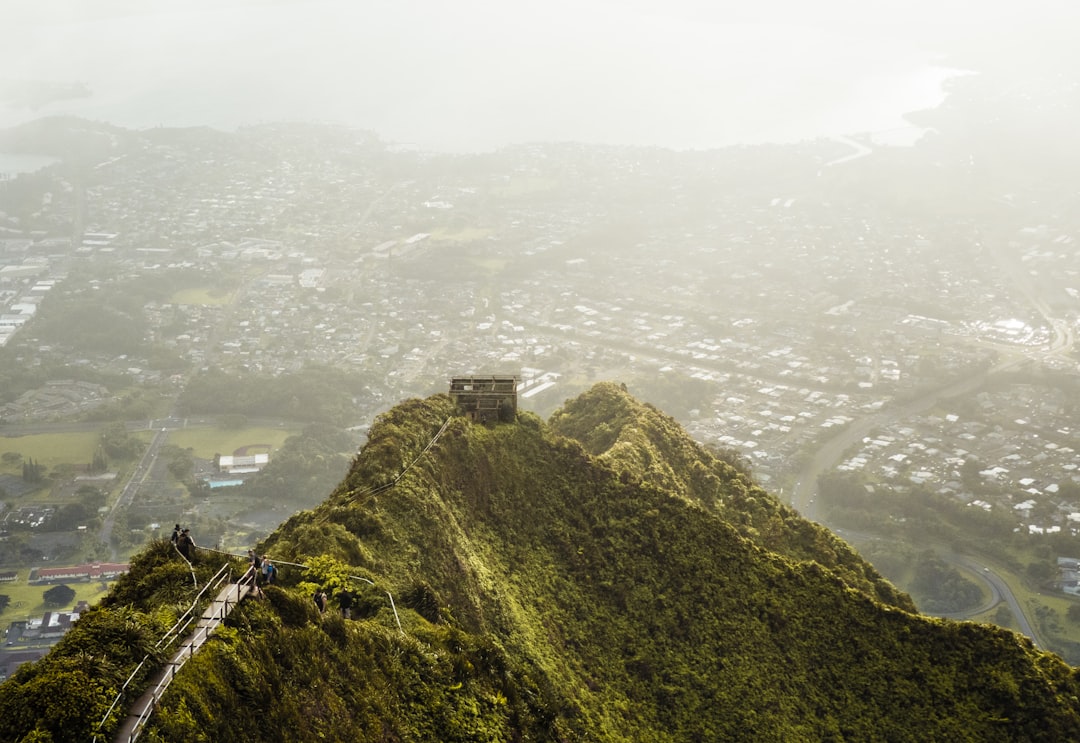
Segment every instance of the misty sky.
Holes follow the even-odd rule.
[[[1029,3],[1020,18],[1015,3],[979,3],[971,0],[895,2],[832,0],[812,4],[758,3],[746,6],[707,2],[638,0],[558,0],[528,4],[491,1],[379,0],[190,0],[182,3],[141,0],[18,0],[2,4],[0,22],[6,30],[0,63],[0,125],[67,112],[130,127],[208,125],[226,129],[268,121],[332,121],[375,131],[388,141],[450,151],[488,150],[513,142],[558,140],[700,148],[766,141],[788,142],[817,136],[903,128],[902,112],[937,105],[948,70],[934,64],[944,47],[960,44],[996,45],[1005,31],[1022,40],[1027,28],[1064,28],[1062,19],[1077,20],[1069,3],[1045,0]],[[93,95],[30,108],[13,95],[38,81],[85,84]]]

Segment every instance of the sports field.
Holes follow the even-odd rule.
[[[268,446],[273,450],[280,448],[287,437],[298,432],[268,427],[254,427],[230,430],[213,427],[190,428],[169,432],[168,443],[184,449],[192,448],[194,456],[205,459],[211,459],[215,454],[230,455],[243,447],[252,447],[257,450],[262,446]]]

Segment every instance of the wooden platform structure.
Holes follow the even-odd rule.
[[[150,716],[155,711],[162,696],[177,673],[183,666],[203,645],[212,633],[252,589],[248,574],[237,583],[226,582],[216,597],[198,619],[193,630],[180,645],[167,662],[150,680],[148,690],[131,705],[128,715],[119,725],[113,738],[114,743],[133,743],[137,740]]]
[[[449,393],[470,420],[481,422],[494,422],[500,420],[512,420],[517,412],[517,391],[520,381],[520,375],[488,375],[486,376],[460,376],[451,378]]]

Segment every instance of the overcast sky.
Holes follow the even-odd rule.
[[[423,149],[484,150],[519,141],[556,140],[709,148],[738,142],[795,141],[807,137],[903,127],[901,113],[940,102],[940,82],[949,72],[933,66],[943,49],[972,44],[993,48],[1003,37],[1024,40],[1041,30],[1076,29],[1074,3],[1040,0],[1025,5],[1022,17],[1017,3],[952,0],[893,2],[831,0],[815,3],[723,3],[682,0],[552,0],[532,4],[476,0],[363,0],[187,0],[7,0],[0,11],[6,41],[0,48],[0,89],[10,104],[0,110],[0,124],[8,125],[42,115],[71,113],[131,127],[208,125],[223,128],[275,120],[332,121],[373,130],[389,141],[414,143]],[[86,84],[92,96],[30,108],[10,93],[37,81]]]

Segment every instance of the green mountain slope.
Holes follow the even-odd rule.
[[[513,423],[485,426],[467,423],[447,396],[407,401],[379,417],[345,481],[319,508],[292,516],[261,547],[282,564],[282,583],[242,605],[216,637],[176,676],[143,740],[556,741],[842,740],[963,741],[1080,739],[1080,684],[1073,669],[1008,630],[917,616],[911,604],[843,543],[801,518],[691,441],[675,422],[607,383],[570,402],[546,424],[526,412]],[[86,616],[51,656],[0,687],[0,740],[57,740],[87,740],[144,648],[169,621],[192,579],[164,543],[146,551],[106,602]],[[310,596],[317,586],[339,593],[347,585],[358,593],[352,619],[319,614]],[[200,571],[213,572],[221,559],[200,553]],[[46,695],[62,687],[70,690],[63,705]]]

